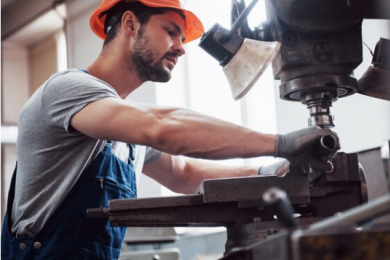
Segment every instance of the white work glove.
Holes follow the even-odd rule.
[[[290,165],[289,161],[283,159],[275,163],[268,165],[264,165],[259,167],[258,171],[258,175],[265,176],[275,176],[282,177],[287,173],[289,172],[289,165]]]

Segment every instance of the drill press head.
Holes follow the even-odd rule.
[[[300,1],[293,1],[289,4],[283,5],[280,0],[266,0],[266,7],[269,20],[271,33],[266,33],[272,38],[281,42],[281,48],[273,63],[274,78],[281,80],[280,91],[280,99],[292,101],[298,101],[307,106],[310,114],[308,121],[309,126],[316,125],[325,128],[332,128],[335,124],[334,119],[330,111],[331,104],[340,98],[348,96],[357,92],[358,88],[357,80],[353,76],[353,71],[362,61],[362,51],[361,20],[351,17],[332,17],[331,9],[335,9],[332,4],[321,5]],[[305,12],[297,10],[305,4]],[[348,11],[347,9],[338,9],[343,10]]]

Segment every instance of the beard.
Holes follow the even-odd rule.
[[[132,50],[131,54],[125,56],[126,63],[130,71],[131,70],[135,70],[138,74],[139,78],[143,81],[164,82],[168,82],[171,78],[171,71],[163,67],[163,60],[168,56],[177,57],[176,53],[168,52],[160,58],[158,58],[151,45],[150,39],[146,36],[143,35],[143,28],[141,28],[135,40],[134,46]]]

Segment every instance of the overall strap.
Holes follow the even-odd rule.
[[[8,196],[7,201],[7,209],[8,225],[12,225],[11,224],[11,220],[12,208],[14,200],[15,192],[16,178],[17,166],[17,162],[16,164],[12,176],[9,188]],[[11,227],[9,226],[10,227],[5,227],[10,229]]]

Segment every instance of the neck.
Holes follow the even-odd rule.
[[[106,55],[102,52],[94,62],[86,69],[90,74],[106,82],[112,86],[116,91],[120,97],[124,99],[137,88],[142,85],[143,81],[139,79],[136,71],[131,71],[124,63],[123,57],[116,57],[110,54]]]

